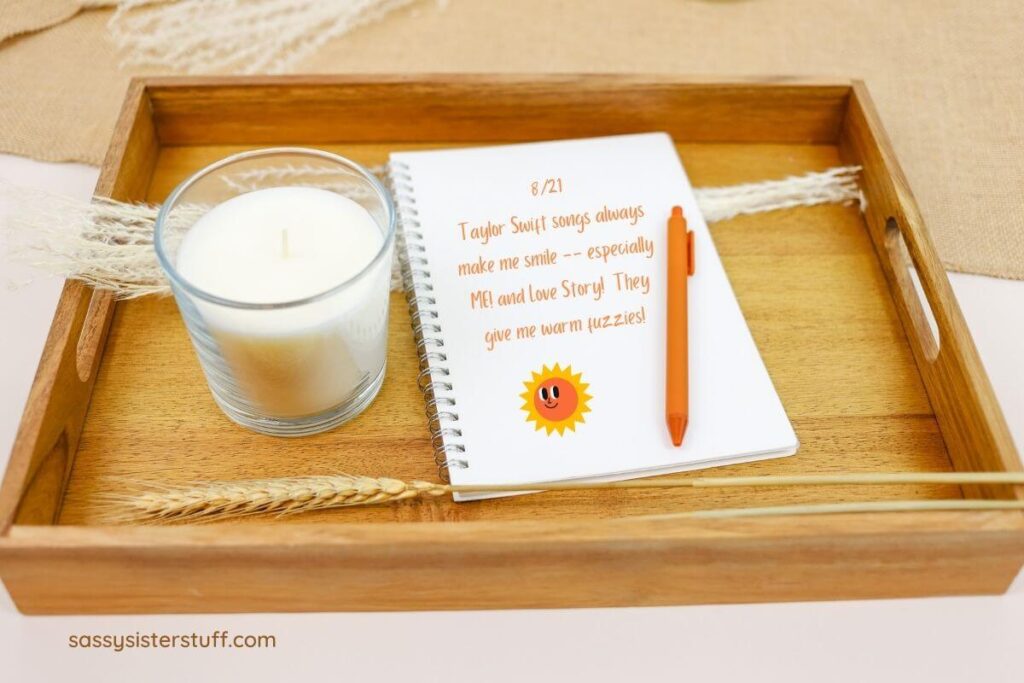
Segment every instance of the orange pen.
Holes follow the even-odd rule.
[[[681,207],[674,206],[668,222],[668,274],[666,396],[666,421],[673,445],[681,446],[688,423],[689,409],[688,299],[688,277],[694,273],[694,247],[693,232],[689,231]]]

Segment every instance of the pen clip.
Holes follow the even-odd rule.
[[[694,233],[691,231],[687,231],[687,275],[692,276],[695,271],[694,240]]]

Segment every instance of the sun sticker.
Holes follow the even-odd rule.
[[[536,431],[545,428],[549,437],[554,430],[561,436],[565,430],[574,431],[577,423],[584,423],[583,414],[590,411],[588,403],[592,397],[585,392],[589,385],[582,382],[581,373],[573,374],[570,365],[563,369],[556,363],[552,369],[544,365],[540,372],[532,372],[532,379],[524,382],[526,391],[519,396],[525,401],[521,408],[527,412],[526,420],[536,422]]]

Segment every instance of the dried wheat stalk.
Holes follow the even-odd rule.
[[[108,502],[122,506],[121,516],[126,521],[195,521],[267,513],[287,514],[328,508],[391,503],[418,497],[436,497],[448,492],[449,486],[421,481],[410,481],[341,474],[337,475],[206,483],[179,487],[147,485],[144,490],[128,495],[111,494],[106,497]]]
[[[153,247],[153,229],[159,206],[144,204],[132,204],[101,198],[85,201],[18,187],[0,182],[0,198],[11,207],[6,224],[11,257],[49,274],[83,281],[97,288],[113,292],[118,298],[127,299],[152,294],[169,294],[170,288],[156,259]],[[864,203],[856,181],[859,166],[848,166],[783,179],[715,188],[696,188],[695,195],[705,219],[711,223],[741,215],[827,203]],[[238,192],[252,191],[270,181],[336,189],[350,196],[354,193],[351,185],[338,186],[335,169],[290,165],[240,172],[223,180]],[[202,207],[184,205],[177,208],[173,219],[194,222],[202,214]],[[401,288],[401,275],[396,261],[392,276],[392,289]],[[369,169],[383,178],[387,174],[384,166]]]
[[[524,485],[451,485],[422,481],[341,474],[337,475],[225,482],[211,482],[179,487],[150,486],[136,492],[107,495],[107,501],[118,510],[111,520],[129,522],[186,522],[228,518],[257,514],[287,514],[342,507],[387,504],[420,498],[435,498],[453,492],[511,492],[524,490]],[[1007,472],[955,473],[947,472],[815,475],[776,475],[749,477],[705,477],[646,479],[610,482],[563,482],[530,484],[526,488],[535,491],[594,489],[697,488],[788,486],[914,484],[997,484],[1024,485],[1024,473]],[[724,511],[702,511],[653,516],[649,518],[669,518],[679,516],[707,517],[871,511],[878,506],[862,503],[832,503],[815,506],[786,506],[782,508],[743,508]],[[1006,509],[1006,505],[992,508],[991,504],[1009,504],[1017,501],[962,501],[906,501],[886,502],[888,509]]]

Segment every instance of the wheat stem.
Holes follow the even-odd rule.
[[[881,512],[961,511],[1024,510],[1024,501],[1007,500],[941,499],[939,500],[910,500],[833,503],[801,504],[759,507],[727,508],[647,515],[635,515],[618,519],[626,521],[647,521],[681,519],[722,519],[752,517],[798,515],[843,514]]]
[[[466,493],[530,491],[543,491],[596,489],[697,488],[748,487],[822,485],[949,484],[1024,484],[1024,472],[985,472],[963,473],[955,472],[917,473],[902,473],[829,474],[823,475],[770,475],[739,477],[702,477],[643,479],[607,482],[544,482],[535,484],[493,485],[458,485],[448,487],[453,492]]]
[[[945,472],[941,473],[896,473],[669,478],[606,482],[560,482],[508,485],[456,485],[342,474],[336,475],[225,482],[209,482],[177,487],[162,485],[142,486],[138,492],[108,494],[105,499],[116,511],[117,521],[199,521],[259,514],[291,514],[321,509],[393,503],[411,499],[437,497],[453,492],[470,493],[599,489],[699,488],[828,485],[985,484],[1024,485],[1024,472],[985,472],[965,473]],[[837,503],[814,506],[788,506],[784,508],[745,508],[716,511],[673,513],[667,516],[721,517],[778,514],[801,514],[862,511],[844,506],[867,505]],[[971,509],[987,509],[985,505],[1011,503],[1016,501],[961,501],[903,501],[896,505],[928,504],[907,509],[934,509],[926,506],[947,503],[959,509],[975,503],[980,505]]]

